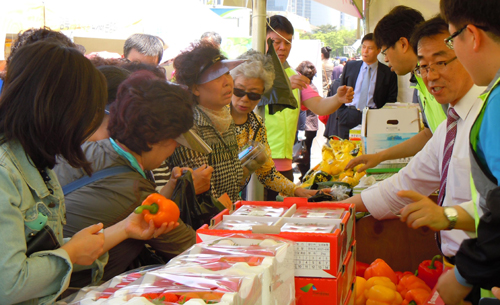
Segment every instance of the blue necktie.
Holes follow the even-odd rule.
[[[367,70],[364,76],[361,87],[360,98],[359,97],[357,108],[362,111],[367,105],[368,101],[368,94],[370,82],[371,74],[371,67],[367,66],[366,68]]]

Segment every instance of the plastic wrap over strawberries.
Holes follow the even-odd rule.
[[[290,241],[264,235],[250,234],[232,234],[232,235],[199,243],[172,260],[166,265],[137,270],[120,275],[100,286],[83,288],[80,292],[60,302],[59,304],[176,304],[195,305],[212,304],[227,305],[292,304],[295,296],[294,285],[294,245]]]

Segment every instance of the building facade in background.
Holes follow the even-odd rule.
[[[319,3],[312,0],[267,0],[267,11],[285,11],[293,13],[308,19],[311,24],[315,26],[330,24],[339,28],[343,27],[350,30],[355,29],[357,25],[357,21],[356,17],[348,15]]]

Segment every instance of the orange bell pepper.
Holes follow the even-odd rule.
[[[355,305],[365,305],[366,303],[366,298],[364,294],[366,290],[366,283],[367,281],[362,277],[357,276],[356,278],[355,287]]]
[[[403,300],[400,294],[396,290],[396,285],[392,281],[392,280],[386,277],[373,277],[368,279],[366,283],[365,297],[367,300],[365,305],[400,305]]]
[[[428,299],[431,294],[431,292],[425,289],[419,288],[409,290],[406,294],[404,301],[403,299],[402,305],[407,305],[413,302],[417,305],[425,305]]]
[[[146,198],[143,202],[141,206],[137,207],[134,212],[138,214],[144,213],[144,220],[149,223],[152,219],[156,228],[161,227],[163,223],[176,222],[180,215],[180,211],[176,203],[172,201],[157,193],[153,193]]]
[[[376,259],[366,270],[364,276],[364,278],[368,280],[370,278],[376,276],[388,277],[396,286],[398,282],[396,274],[393,270],[384,260],[380,259]]]
[[[406,298],[406,295],[408,291],[415,289],[422,289],[428,291],[430,294],[431,290],[423,280],[414,275],[404,275],[401,279],[397,287],[397,291],[400,293],[403,298]]]
[[[414,275],[414,273],[407,271],[403,272],[399,271],[397,271],[396,270],[395,275],[396,273],[398,284],[399,282],[403,276],[408,275]]]

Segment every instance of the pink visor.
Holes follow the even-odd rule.
[[[196,84],[203,84],[209,82],[218,78],[226,73],[230,71],[247,60],[221,60],[221,56],[218,56],[212,61],[213,63],[201,69],[201,74]]]

